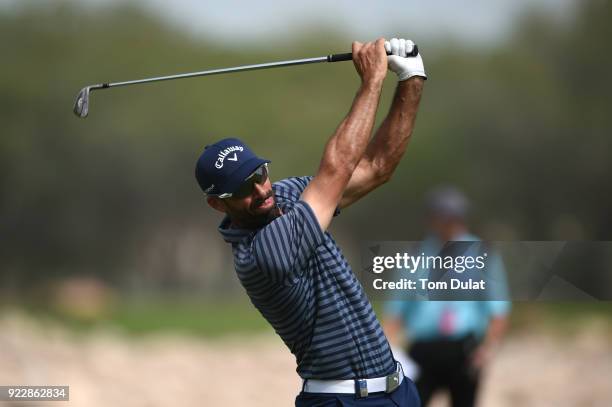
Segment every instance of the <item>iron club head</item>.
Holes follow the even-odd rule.
[[[78,94],[76,98],[73,110],[76,115],[81,118],[86,118],[88,114],[89,101],[89,97],[91,85],[82,89]]]
[[[88,116],[89,106],[89,101],[90,93],[92,90],[108,88],[112,85],[110,84],[104,83],[102,84],[91,85],[82,89],[77,96],[75,102],[73,110],[76,115],[81,118],[85,118]]]

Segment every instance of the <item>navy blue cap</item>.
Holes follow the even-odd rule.
[[[237,138],[226,138],[206,147],[196,163],[195,176],[201,189],[207,194],[216,195],[235,192],[246,178],[250,175],[260,166],[271,161],[257,157],[247,145]]]

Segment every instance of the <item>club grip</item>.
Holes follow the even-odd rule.
[[[339,54],[331,54],[327,56],[327,61],[330,62],[336,62],[347,61],[352,60],[352,53],[341,53]],[[415,44],[412,51],[408,54],[407,53],[407,57],[416,57],[419,53],[418,48],[419,47]],[[387,55],[391,55],[391,53],[387,51]]]

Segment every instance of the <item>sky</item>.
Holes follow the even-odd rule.
[[[329,27],[354,39],[362,41],[381,36],[389,37],[397,35],[415,38],[450,38],[454,41],[485,45],[498,42],[513,31],[516,18],[530,9],[538,9],[561,20],[571,17],[573,6],[577,0],[432,0],[426,1],[404,0],[373,1],[367,2],[352,0],[312,0],[297,2],[274,0],[243,1],[229,0],[210,1],[202,0],[131,0],[175,25],[197,36],[205,36],[227,42],[229,47],[246,47],[250,41],[261,42],[285,42],[313,27]],[[121,3],[126,0],[78,0],[79,4],[100,7]],[[0,7],[6,8],[29,1],[25,0],[0,0]],[[61,0],[28,0],[41,5],[56,3]]]

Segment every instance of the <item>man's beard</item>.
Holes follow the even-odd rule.
[[[267,212],[267,219],[266,224],[271,222],[275,219],[282,215],[282,212],[279,206],[278,206],[275,201],[273,208],[271,208],[271,210]]]
[[[251,205],[251,211],[255,211],[269,198],[273,196],[273,193],[272,188],[265,196],[259,199],[253,201]]]
[[[252,229],[260,228],[268,224],[278,217],[282,215],[282,212],[275,200],[274,202],[274,206],[265,212],[255,213],[260,206],[269,198],[274,196],[273,190],[269,190],[271,191],[264,197],[253,202],[251,206],[251,214],[243,218],[240,223],[249,228]]]

